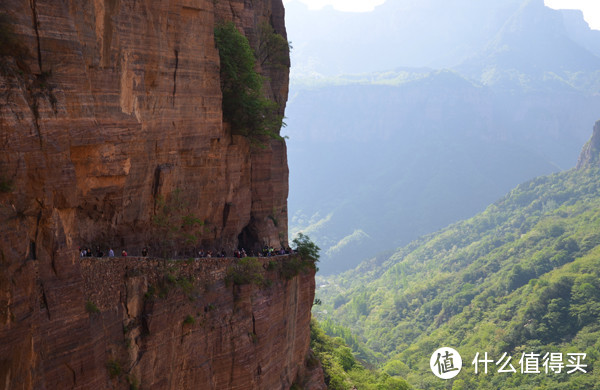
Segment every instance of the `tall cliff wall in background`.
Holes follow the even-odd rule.
[[[222,120],[219,59],[212,32],[217,21],[233,21],[255,46],[261,23],[267,22],[285,38],[284,11],[281,0],[97,0],[91,1],[7,0],[0,5],[3,21],[12,31],[8,56],[3,49],[0,57],[0,383],[3,388],[106,388],[120,384],[106,382],[107,346],[106,326],[115,328],[124,306],[116,298],[100,308],[103,321],[90,319],[84,305],[88,298],[77,250],[79,245],[106,245],[136,253],[151,240],[151,221],[161,196],[167,198],[178,188],[191,213],[205,221],[201,244],[206,248],[232,248],[238,245],[287,243],[287,207],[288,175],[285,141],[270,140],[263,149],[252,147],[246,138],[232,135]],[[180,383],[165,379],[165,366],[144,364],[142,381],[153,370],[155,388],[177,388],[199,378],[202,362],[183,356],[175,369],[191,373]],[[263,68],[265,94],[279,103],[283,115],[288,89],[288,68]],[[230,379],[236,377],[240,355],[227,355],[238,345],[228,345],[217,351]],[[298,363],[287,360],[279,383],[286,384]],[[153,354],[174,356],[174,343],[164,352],[158,346],[165,341],[157,337]],[[280,305],[278,293],[259,296],[263,305]],[[313,304],[309,293],[305,293],[302,305]],[[285,294],[296,288],[285,284]],[[181,327],[181,318],[173,318],[174,323]],[[261,388],[254,381],[247,388]],[[289,326],[294,318],[283,318]],[[305,319],[297,327],[307,327]]]

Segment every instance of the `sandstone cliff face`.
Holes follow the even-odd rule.
[[[84,303],[102,283],[90,287],[78,256],[78,245],[104,245],[136,253],[152,239],[150,223],[160,197],[169,198],[178,188],[191,213],[205,221],[201,244],[206,248],[231,248],[241,245],[287,242],[287,209],[288,175],[285,142],[267,141],[266,149],[253,148],[244,137],[232,136],[222,118],[218,54],[212,31],[216,22],[232,20],[255,45],[260,24],[266,22],[285,37],[281,0],[100,0],[89,1],[5,0],[0,9],[14,33],[18,55],[0,57],[0,387],[9,389],[54,388],[108,388],[126,385],[107,377],[107,357],[124,353],[112,344],[130,310],[139,313],[141,303],[124,301],[131,293],[102,301],[101,314],[89,317]],[[258,361],[271,376],[276,369],[282,387],[294,376],[300,353],[285,353],[284,363],[276,366],[250,353],[245,340],[237,337],[247,329],[247,316],[226,313],[213,332],[203,336],[204,327],[181,328],[182,319],[170,317],[185,299],[157,301],[146,326],[172,321],[176,325],[155,328],[136,355],[135,375],[158,388],[175,388],[211,377],[211,387],[260,388],[275,381],[256,374]],[[291,312],[277,314],[266,307],[294,303],[286,300],[301,296],[309,303],[310,280],[300,280],[283,284],[282,291],[267,293],[240,291],[245,304],[231,307],[246,314],[255,312],[255,320],[264,325],[273,314],[287,325],[286,338],[271,341],[281,346],[304,333],[307,319],[297,322]],[[266,79],[265,92],[285,109],[289,71],[280,67],[260,69]],[[125,278],[117,289],[143,289],[143,279]],[[202,344],[201,338],[221,338],[221,344]],[[218,301],[223,309],[233,302],[223,295]],[[186,347],[179,357],[175,337]],[[171,341],[164,340],[162,332],[169,332]],[[215,348],[199,352],[193,348]]]
[[[294,382],[308,389],[323,389],[323,381],[309,382],[313,373],[305,366],[310,340],[310,312],[314,296],[314,271],[302,272],[288,279],[282,277],[277,270],[267,271],[269,260],[264,260],[259,268],[266,282],[240,285],[225,282],[228,269],[236,259],[203,259],[192,261],[170,261],[141,258],[82,259],[79,267],[82,277],[77,283],[80,295],[63,294],[71,288],[63,288],[60,297],[45,295],[29,314],[30,326],[23,326],[24,321],[12,321],[4,327],[1,340],[0,380],[4,389],[126,389],[130,388],[165,389],[289,389]],[[52,303],[55,298],[71,310],[67,317]]]
[[[84,316],[91,331],[81,336],[93,345],[88,358],[98,371],[90,383],[96,388],[121,388],[127,382],[138,382],[143,388],[158,389],[289,389],[294,381],[303,377],[310,336],[309,324],[314,292],[314,272],[300,273],[287,281],[275,271],[263,271],[266,283],[239,285],[227,284],[223,281],[232,260],[211,259],[183,262],[137,259],[97,259],[83,261],[84,291],[88,304],[99,308]],[[55,383],[47,381],[49,388],[59,387],[66,377],[74,385],[81,386],[77,372],[72,375],[62,366],[62,372]]]
[[[579,156],[576,168],[578,169],[582,169],[594,166],[598,166],[600,161],[600,121],[597,121],[594,126],[593,133],[591,138],[584,146]]]
[[[77,244],[102,244],[138,249],[147,244],[149,227],[157,196],[168,197],[177,187],[194,214],[207,223],[201,242],[207,248],[235,248],[241,237],[247,237],[243,244],[268,243],[276,246],[287,242],[287,165],[285,142],[267,141],[267,148],[251,148],[245,138],[231,135],[222,122],[219,57],[214,41],[213,30],[216,22],[233,20],[255,45],[261,23],[269,23],[284,36],[283,6],[280,1],[207,0],[73,1],[8,0],[2,7],[19,43],[27,49],[21,60],[6,59],[0,82],[2,93],[0,159],[1,174],[13,182],[14,192],[2,199],[27,218],[27,226],[46,226],[50,220],[63,225],[74,242],[60,243],[70,249]],[[284,110],[288,87],[288,68],[275,67],[260,70],[266,78],[265,90]],[[25,242],[36,242],[39,238],[31,231]]]

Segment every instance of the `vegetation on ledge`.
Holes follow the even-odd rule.
[[[221,67],[221,87],[223,96],[222,107],[224,120],[230,124],[233,134],[247,136],[254,144],[260,144],[264,138],[283,139],[278,133],[283,124],[283,118],[279,113],[279,105],[274,101],[265,97],[262,90],[264,79],[255,69],[257,60],[248,40],[236,27],[232,22],[218,24],[214,30],[215,40],[219,52]],[[266,37],[261,45],[260,51],[263,61],[271,60],[279,61],[280,54],[275,54],[280,49],[269,48],[274,44],[280,46],[281,40]]]

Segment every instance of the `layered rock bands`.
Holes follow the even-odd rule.
[[[281,0],[4,0],[0,6],[0,240],[0,389],[107,388],[125,386],[125,376],[106,374],[110,359],[120,359],[124,372],[155,388],[277,388],[291,384],[302,350],[307,348],[308,306],[312,301],[310,277],[300,277],[268,291],[240,290],[240,303],[217,287],[207,293],[218,306],[219,319],[207,316],[207,326],[184,326],[177,308],[188,303],[180,296],[153,303],[149,332],[142,347],[132,340],[131,360],[121,358],[124,352],[113,346],[124,333],[120,323],[133,315],[129,306],[130,290],[140,279],[119,276],[107,283],[121,292],[102,301],[99,314],[91,315],[84,306],[91,295],[104,293],[105,284],[86,285],[88,269],[79,262],[78,246],[103,246],[136,253],[157,239],[152,227],[160,199],[170,199],[175,192],[188,213],[203,221],[198,246],[213,249],[287,244],[287,209],[288,173],[285,141],[265,140],[263,147],[252,146],[246,138],[232,135],[222,118],[219,60],[213,34],[216,23],[232,20],[255,47],[264,23],[285,37],[284,12]],[[284,110],[288,88],[288,67],[258,68],[265,78],[264,92]],[[277,338],[265,344],[254,344],[247,331],[254,312],[259,343],[270,333]],[[259,333],[268,328],[269,318],[287,330],[283,339],[280,332]],[[264,359],[279,344],[284,355],[271,354],[278,364]],[[301,322],[290,312],[275,312],[282,308],[304,312]]]

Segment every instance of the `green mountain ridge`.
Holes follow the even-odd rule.
[[[350,329],[356,336],[362,349],[361,355],[389,375],[404,377],[414,388],[483,389],[514,388],[530,389],[600,388],[600,370],[595,370],[600,350],[600,168],[594,166],[537,178],[522,184],[478,215],[416,240],[385,257],[373,260],[343,274],[320,280],[317,295],[324,304],[315,311],[318,318]],[[463,357],[463,371],[453,380],[443,381],[433,375],[429,367],[429,359],[434,350],[443,346],[454,347]],[[586,353],[585,361],[587,373],[545,373],[540,359],[546,352],[563,353],[566,360],[567,353]],[[507,352],[518,372],[510,374],[493,372],[499,368],[493,363],[488,374],[475,374],[471,363],[476,353],[486,353],[496,361]],[[537,353],[541,371],[537,374],[522,374],[517,364],[524,353]]]
[[[505,0],[492,4],[471,0],[418,2],[400,1],[386,3],[369,15],[338,15],[341,21],[353,22],[355,32],[378,38],[369,40],[374,45],[386,45],[391,57],[401,54],[402,58],[377,70],[363,66],[358,74],[299,72],[292,80],[286,133],[290,138],[288,159],[291,168],[289,205],[291,234],[301,231],[308,232],[324,251],[320,273],[331,274],[349,270],[381,248],[397,247],[454,222],[470,217],[523,181],[573,166],[582,145],[588,137],[587,125],[597,117],[600,94],[600,58],[595,48],[600,36],[589,29],[579,14],[567,14],[545,7],[543,0]],[[357,54],[373,62],[390,57],[370,55],[359,49],[363,38],[346,35],[345,24],[335,23],[336,29],[322,34],[322,44],[339,38],[352,43],[353,50],[342,51],[343,45],[330,45],[328,52],[339,51],[338,59],[358,70],[358,61],[352,60]],[[402,43],[424,40],[421,49],[432,57],[450,47],[454,53],[464,43],[471,49],[439,68],[428,62],[407,63],[415,53],[397,42],[398,37],[411,37]],[[316,20],[331,12],[308,12]],[[418,26],[403,22],[409,16],[420,21]],[[423,26],[436,26],[427,28],[431,36],[422,31]]]

